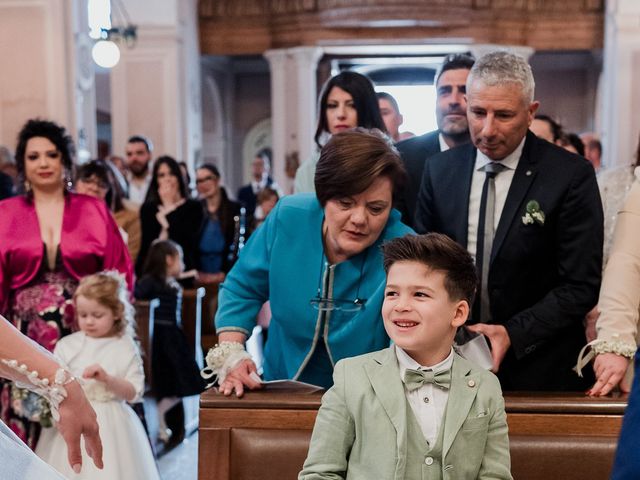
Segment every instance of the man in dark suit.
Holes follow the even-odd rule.
[[[415,207],[425,162],[428,158],[437,153],[469,142],[469,135],[466,114],[466,101],[464,97],[466,89],[466,81],[469,71],[473,65],[474,59],[466,54],[453,54],[446,57],[436,76],[436,118],[438,129],[429,133],[400,142],[396,146],[400,154],[407,172],[407,180],[402,191],[398,192],[396,206],[402,215],[402,222],[410,226],[414,226]]]
[[[603,213],[594,171],[586,160],[538,138],[528,130],[539,104],[533,100],[534,82],[530,67],[521,57],[507,52],[492,52],[478,60],[470,72],[467,84],[468,115],[471,143],[431,157],[425,166],[416,213],[417,232],[443,232],[463,245],[475,256],[481,282],[474,308],[471,330],[485,335],[491,344],[493,363],[504,390],[579,390],[588,388],[592,379],[579,379],[572,369],[580,349],[586,342],[582,321],[597,300],[601,277],[603,230]]]
[[[239,203],[245,208],[248,215],[253,216],[257,205],[257,194],[266,187],[278,188],[274,184],[273,180],[269,175],[269,170],[270,166],[269,159],[269,152],[266,148],[257,153],[252,165],[252,177],[251,182],[243,186],[238,190],[237,197]]]
[[[0,172],[0,200],[13,196],[14,192],[14,185],[11,177],[3,172]]]

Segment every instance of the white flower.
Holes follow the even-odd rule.
[[[540,211],[536,211],[531,214],[534,220],[541,224],[542,225],[544,224],[545,218],[544,214]]]
[[[534,218],[528,213],[526,213],[522,218],[522,220],[523,224],[527,225],[535,223],[534,222]]]

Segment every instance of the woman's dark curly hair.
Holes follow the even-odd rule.
[[[53,143],[61,155],[63,168],[70,173],[73,167],[73,157],[75,150],[72,138],[66,131],[65,128],[53,122],[40,119],[29,119],[21,130],[18,136],[18,142],[16,148],[15,160],[19,176],[23,181],[25,174],[25,157],[26,147],[29,140],[35,137],[44,137]]]

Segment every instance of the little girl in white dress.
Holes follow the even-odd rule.
[[[55,428],[44,428],[35,451],[40,457],[70,479],[110,480],[141,479],[149,480],[160,479],[151,448],[140,420],[126,402],[141,402],[144,386],[144,376],[140,354],[132,335],[133,308],[129,302],[125,281],[116,272],[103,272],[83,278],[74,295],[76,315],[80,331],[65,337],[59,341],[53,352],[59,359],[76,377],[84,379],[83,389],[96,413],[103,445],[104,470],[99,470],[87,459],[83,459],[83,471],[77,476],[66,462],[66,446],[61,436]]]

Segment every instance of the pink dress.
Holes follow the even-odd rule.
[[[0,202],[0,312],[16,325],[22,332],[50,351],[54,349],[57,341],[74,330],[74,315],[71,300],[78,282],[82,277],[106,269],[115,269],[124,274],[131,287],[133,278],[132,267],[127,250],[113,218],[104,203],[87,196],[68,193],[65,197],[65,204],[61,237],[54,269],[50,271],[46,255],[46,249],[41,238],[38,221],[33,203],[28,196],[14,197]],[[34,393],[13,387],[10,382],[0,382],[0,418],[26,443],[33,449],[39,437],[40,425],[49,426],[50,414],[47,403]]]

